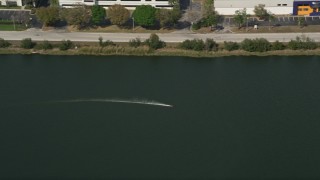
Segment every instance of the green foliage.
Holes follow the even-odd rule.
[[[266,9],[265,10],[265,5],[261,4],[258,4],[260,5],[254,7],[254,12],[257,17],[259,17],[259,19],[266,20],[267,20],[270,15]]]
[[[134,48],[141,46],[143,44],[140,39],[141,38],[134,38],[136,39],[131,39],[129,42],[129,46],[132,47],[136,47]]]
[[[102,6],[94,5],[91,7],[92,15],[92,20],[93,24],[98,25],[104,22],[106,16],[106,12],[104,8]]]
[[[165,42],[160,40],[158,35],[157,35],[153,33],[152,33],[149,38],[149,40],[148,38],[145,42],[145,44],[149,46],[150,49],[158,49],[162,48],[166,46],[166,43]]]
[[[61,51],[65,51],[74,47],[74,45],[72,41],[69,40],[65,41],[67,40],[63,40],[59,46],[59,48]]]
[[[115,43],[113,41],[109,40],[103,41],[103,38],[101,37],[99,37],[99,46],[102,47],[111,46],[115,46]]]
[[[169,0],[169,4],[173,6],[179,6],[179,0]]]
[[[180,45],[180,48],[184,49],[189,50],[201,51],[205,49],[206,46],[203,40],[201,39],[195,39],[191,40],[187,40],[183,41]]]
[[[206,39],[205,44],[205,49],[208,51],[218,51],[219,45],[220,44],[218,44],[212,39]]]
[[[117,4],[110,6],[107,12],[108,16],[109,19],[112,24],[117,25],[122,25],[126,23],[129,19],[130,18],[130,14],[129,10],[124,7],[124,6]]]
[[[157,9],[156,13],[156,17],[159,22],[160,26],[163,27],[168,27],[172,26],[177,23],[181,16],[180,10],[175,8],[173,10],[165,9]]]
[[[276,42],[272,43],[272,50],[284,50],[286,48],[284,44],[278,41],[274,41]]]
[[[6,48],[10,46],[11,44],[7,41],[2,38],[0,38],[0,48]]]
[[[214,0],[202,0],[204,1],[203,3],[203,7],[204,13],[203,11],[204,17],[207,17],[211,15],[212,13],[213,15],[214,10],[213,12],[214,6]]]
[[[298,17],[297,22],[298,26],[300,26],[300,28],[304,28],[302,27],[307,26],[305,19],[302,17]]]
[[[239,44],[236,42],[230,42],[224,41],[224,49],[228,51],[232,51],[240,49],[239,48]]]
[[[51,43],[48,41],[46,40],[44,41],[40,44],[38,44],[38,48],[40,49],[47,50],[54,48],[53,47]]]
[[[249,15],[247,14],[246,9],[245,7],[244,9],[235,11],[234,19],[235,23],[237,23],[239,28],[240,28],[244,25],[243,24],[247,22],[247,19]]]
[[[199,23],[196,23],[192,24],[192,28],[193,30],[197,30],[201,28],[201,23],[197,22]]]
[[[78,28],[79,29],[87,26],[88,25],[89,25],[91,18],[91,9],[85,6],[76,6],[78,7],[70,8],[66,8],[62,9],[61,15],[64,20],[70,25],[72,25]]]
[[[151,27],[155,25],[156,23],[156,8],[153,7],[149,5],[142,5],[137,7],[133,13],[134,21],[138,24],[145,27]]]
[[[33,42],[31,38],[26,38],[22,40],[20,46],[21,48],[28,49],[32,49],[36,44],[37,43]]]
[[[52,26],[56,24],[60,20],[59,13],[59,7],[40,7],[42,8],[38,8],[36,11],[37,18],[45,25],[48,26]]]
[[[246,39],[241,42],[241,49],[242,49],[246,51],[253,52],[265,52],[271,50],[271,45],[269,41],[263,38],[258,38],[254,39]]]
[[[308,37],[302,36],[300,37],[296,37],[296,40],[291,40],[288,44],[288,48],[294,50],[302,49],[306,50],[310,50],[315,49],[318,47],[318,44]]]
[[[51,6],[53,6],[58,7],[59,5],[59,0],[49,0],[50,7]]]

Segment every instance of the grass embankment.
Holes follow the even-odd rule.
[[[25,49],[13,46],[8,48],[0,48],[0,54],[32,54],[55,55],[84,55],[107,56],[111,55],[132,56],[173,56],[196,57],[214,57],[237,56],[287,56],[310,55],[320,55],[320,49],[310,50],[284,50],[261,52],[248,52],[243,50],[229,51],[224,50],[220,50],[216,52],[210,51],[200,51],[186,50],[180,49],[174,44],[170,44],[165,48],[160,49],[156,50],[151,50],[147,47],[143,46],[135,48],[121,45],[122,46],[111,46],[105,47],[82,45],[77,44],[78,49],[71,49],[64,51],[59,50],[59,48],[54,48],[50,50]]]
[[[26,28],[23,24],[19,23],[15,22],[17,23],[13,23],[12,21],[2,20],[0,22],[0,31],[19,31],[26,30]]]

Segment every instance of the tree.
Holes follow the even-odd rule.
[[[136,6],[135,12],[134,10],[133,15],[135,22],[142,26],[149,27],[154,26],[156,22],[156,8],[153,7],[149,5],[142,5],[137,7]]]
[[[52,26],[56,24],[60,20],[59,15],[59,8],[57,7],[42,7],[38,9],[37,8],[36,14],[38,19],[46,26]]]
[[[10,46],[11,44],[7,41],[2,38],[0,38],[0,48],[6,48]]]
[[[107,12],[109,18],[112,24],[117,25],[122,25],[126,23],[129,19],[130,18],[130,14],[129,10],[124,7],[124,6],[117,4],[110,6]]]
[[[68,8],[63,9],[61,14],[62,14],[63,19],[70,25],[72,25],[78,28],[78,29],[82,28],[86,26],[90,23],[91,17],[91,12],[89,8],[85,6],[76,6],[78,7],[70,8],[66,9]]]
[[[169,0],[169,4],[173,6],[179,6],[179,0]]]
[[[259,19],[264,20],[268,20],[268,18],[270,15],[266,9],[265,10],[265,5],[261,4],[258,4],[260,5],[254,7],[254,12],[257,17],[259,17]]]
[[[21,48],[28,49],[32,49],[36,44],[37,43],[33,42],[31,38],[26,38],[22,40],[20,46]]]
[[[146,40],[145,45],[146,43],[149,47],[149,48],[153,49],[157,49],[162,48],[166,46],[165,42],[161,41],[159,38],[159,36],[153,33],[152,33],[149,38],[149,39]]]
[[[176,9],[171,10],[167,9],[157,9],[156,16],[156,17],[159,22],[161,27],[167,27],[172,26],[177,23],[181,16],[180,11]]]
[[[57,6],[58,8],[59,4],[59,0],[49,0],[50,7],[51,6]]]
[[[247,22],[248,15],[246,11],[246,8],[243,8],[245,9],[235,11],[234,19],[235,23],[239,24],[238,25],[239,30],[243,25],[243,24]]]
[[[297,22],[297,23],[300,28],[304,28],[302,27],[306,26],[305,19],[302,17],[298,17]]]
[[[213,5],[214,1],[212,0],[204,0],[203,7],[203,17],[207,17],[211,15],[213,12],[214,14],[214,10]]]
[[[96,25],[98,25],[104,22],[106,16],[106,12],[104,8],[102,6],[94,5],[91,7],[92,15],[92,22]]]

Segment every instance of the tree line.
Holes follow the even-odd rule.
[[[125,26],[131,19],[138,25],[148,28],[161,27],[165,28],[174,26],[177,22],[181,16],[179,5],[177,2],[173,7],[173,9],[156,9],[155,7],[148,5],[142,5],[137,7],[132,13],[122,5],[117,4],[110,6],[107,10],[101,6],[95,5],[91,6],[79,5],[72,8],[62,8],[57,6],[41,7],[36,10],[36,14],[38,19],[42,22],[44,26],[56,26],[59,22],[63,21],[79,29],[90,26],[97,26],[105,24],[108,20],[112,25]]]

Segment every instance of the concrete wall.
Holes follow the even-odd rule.
[[[245,8],[247,9],[247,13],[252,14],[254,14],[253,9],[254,11],[254,7],[260,4],[264,4],[265,5],[265,9],[269,10],[271,13],[279,15],[284,14],[292,14],[293,12],[293,1],[295,0],[215,0],[214,6],[216,11],[223,15],[232,15],[236,12],[234,11]]]
[[[7,1],[10,5],[10,3],[16,3],[18,7],[19,6],[22,6],[22,0],[0,0],[2,6],[3,5],[7,5]]]

